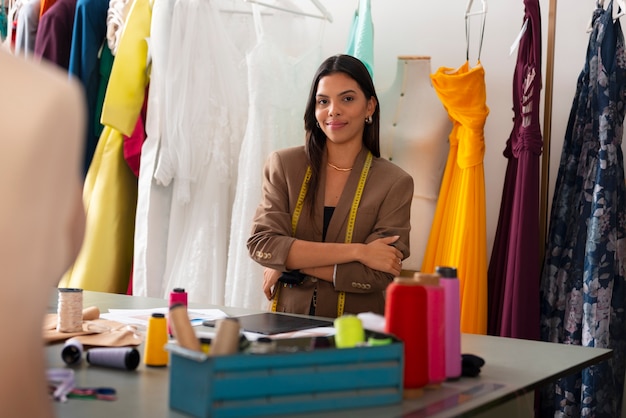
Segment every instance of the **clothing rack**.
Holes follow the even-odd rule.
[[[321,15],[306,12],[295,9],[291,9],[272,4],[257,0],[244,0],[245,2],[250,3],[257,4],[262,6],[295,14],[310,17],[327,20],[327,21],[332,22],[332,17],[328,10],[323,6],[319,0],[311,0],[311,1],[321,13]]]
[[[556,16],[557,0],[550,0],[549,6],[548,25],[548,34],[546,60],[545,83],[544,95],[543,148],[541,167],[540,190],[540,209],[539,224],[540,228],[539,235],[540,240],[539,242],[540,258],[542,261],[545,254],[546,239],[549,209],[549,185],[550,149],[553,95],[554,62],[555,48],[555,38]]]

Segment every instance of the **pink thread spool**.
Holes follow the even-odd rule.
[[[169,302],[168,307],[170,308],[175,305],[182,304],[186,307],[188,306],[188,294],[186,293],[184,288],[174,288],[169,295]],[[169,336],[173,335],[170,324],[169,315],[167,321],[167,330]]]
[[[445,346],[445,313],[444,309],[445,303],[444,289],[439,284],[439,276],[435,274],[414,273],[414,278],[419,284],[425,288],[427,295],[427,303],[426,301],[428,360],[428,382],[432,385],[438,385],[446,379]]]
[[[455,267],[437,266],[436,271],[440,276],[439,284],[444,288],[445,302],[445,336],[446,358],[446,377],[452,380],[460,378],[462,371],[461,339],[460,324],[460,290],[459,281],[457,277],[457,271]]]
[[[385,317],[385,332],[394,335],[404,343],[404,376],[403,381],[405,398],[414,398],[420,396],[423,392],[423,387],[427,385],[429,380],[428,373],[427,315],[427,289],[412,278],[398,277],[387,287],[386,294]]]

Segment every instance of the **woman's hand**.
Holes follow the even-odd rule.
[[[282,275],[280,271],[269,268],[265,268],[264,273],[263,290],[265,295],[268,300],[272,300],[276,289],[276,283],[278,282],[278,278]]]
[[[377,239],[365,245],[363,254],[360,262],[370,268],[399,276],[402,269],[402,259],[403,255],[401,251],[391,245],[399,239],[399,235]]]

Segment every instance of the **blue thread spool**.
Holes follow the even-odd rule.
[[[140,361],[140,354],[136,348],[120,347],[104,347],[102,348],[93,348],[88,351],[86,357],[88,363],[93,365],[128,370],[132,370],[136,369]]]

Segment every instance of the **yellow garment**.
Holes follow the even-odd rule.
[[[59,287],[71,287],[94,291],[117,293],[126,293],[132,266],[132,260],[137,187],[137,179],[127,165],[123,157],[123,135],[106,125],[100,137],[91,165],[88,171],[83,190],[83,200],[86,212],[86,230],[82,248],[74,264],[60,281]]]
[[[112,127],[129,137],[133,131],[144,102],[145,90],[149,80],[149,74],[148,41],[150,37],[151,11],[150,0],[135,0],[130,9],[118,47],[108,84],[101,117],[101,123]]]
[[[129,135],[133,132],[141,112],[148,80],[148,51],[147,40],[150,35],[151,8],[149,0],[136,0],[131,7],[118,48],[107,87],[101,118],[104,128],[98,142],[94,157],[88,171],[83,190],[83,197],[87,219],[84,243],[75,262],[59,283],[59,287],[75,287],[87,290],[117,293],[126,293],[132,269],[135,218],[137,202],[137,179],[128,166],[123,155],[123,135]]]
[[[431,75],[433,86],[453,123],[453,127],[449,137],[450,149],[432,227],[421,270],[425,272],[433,272],[437,266],[456,266],[460,283],[461,307],[461,331],[465,333],[487,334],[487,268],[486,213],[484,173],[484,126],[489,110],[486,104],[486,88],[484,78],[484,69],[479,61],[476,67],[470,69],[466,61],[458,70],[442,67]]]

